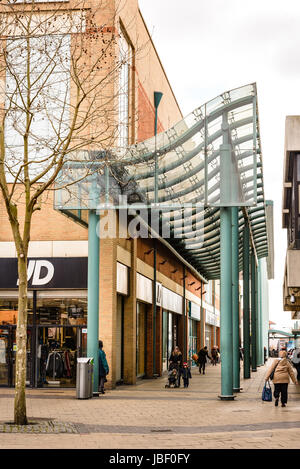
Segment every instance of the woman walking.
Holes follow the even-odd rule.
[[[101,394],[105,394],[104,387],[105,382],[107,381],[105,376],[109,374],[109,367],[107,362],[106,355],[103,349],[103,343],[100,339],[99,341],[99,350],[98,354],[99,362],[99,391]]]
[[[275,406],[278,406],[279,398],[281,395],[281,403],[282,407],[286,407],[287,402],[288,398],[288,386],[291,377],[294,384],[298,384],[292,367],[290,363],[287,358],[287,351],[279,351],[279,359],[274,361],[269,369],[266,374],[265,381],[267,381],[274,370],[274,376],[272,380],[275,388],[274,390]]]

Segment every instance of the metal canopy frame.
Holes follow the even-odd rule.
[[[264,195],[263,166],[258,115],[256,83],[253,83],[224,93],[195,110],[184,119],[166,131],[150,139],[124,149],[112,149],[108,152],[95,150],[72,155],[58,177],[54,207],[86,226],[87,218],[83,213],[88,210],[125,209],[155,211],[161,229],[167,226],[171,235],[165,240],[207,280],[220,278],[220,210],[224,207],[238,207],[238,219],[239,233],[243,232],[245,224],[249,225],[251,246],[257,263],[258,259],[269,255],[268,225],[266,218],[266,203]],[[243,238],[239,235],[239,270],[243,268]],[[183,230],[183,219],[188,220],[188,226]]]

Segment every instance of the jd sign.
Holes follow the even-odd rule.
[[[31,281],[32,286],[39,286],[48,284],[52,279],[54,275],[54,266],[50,261],[46,260],[30,260],[28,264],[27,274],[27,278],[28,282],[32,276],[32,283]],[[19,285],[19,278],[17,281],[17,285]],[[42,273],[42,269],[44,269],[43,276]]]
[[[28,288],[39,289],[87,289],[87,257],[69,258],[70,257],[52,258],[34,258],[28,259],[27,274]],[[0,258],[0,289],[17,289],[19,284],[18,275],[18,264],[16,258]]]

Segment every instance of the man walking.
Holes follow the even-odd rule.
[[[207,358],[211,359],[211,358],[208,354],[207,346],[204,346],[198,353],[199,373],[201,374],[201,369],[203,372],[204,375],[205,373],[205,366]]]

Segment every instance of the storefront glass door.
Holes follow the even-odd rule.
[[[197,354],[198,350],[197,349],[197,323],[194,319],[189,319],[189,361],[192,366],[195,366],[195,362],[192,358],[193,354]]]
[[[3,326],[0,330],[0,386],[12,386],[12,365],[13,355],[12,348],[13,350],[12,339],[11,328],[7,326],[7,327]]]
[[[136,352],[136,361],[137,377],[141,377],[145,375],[146,371],[146,308],[143,303],[137,302],[137,319]]]
[[[16,326],[10,325],[1,325],[0,328],[0,386],[4,386],[13,387],[15,384],[15,367],[16,353],[17,349],[16,346]],[[27,333],[27,355],[26,380],[26,384],[29,384],[31,379],[32,351],[31,346],[32,340],[32,328],[28,326]]]
[[[36,383],[37,387],[76,387],[76,377],[77,357],[86,356],[87,328],[80,326],[71,327],[61,326],[54,326],[48,327],[42,326],[38,326],[37,336],[36,367]]]
[[[33,298],[28,298],[28,314],[26,372],[26,385],[33,387],[74,387],[76,383],[76,369],[77,357],[86,356],[87,344],[87,298],[65,298],[57,293],[57,298],[42,298],[43,292],[33,292]],[[18,315],[18,298],[0,298],[0,386],[15,386],[15,381],[16,331]]]
[[[76,369],[77,357],[86,356],[87,342],[87,329],[82,326],[69,327],[61,326],[53,326],[49,327],[39,326],[34,327],[28,327],[27,332],[26,382],[26,385],[32,387],[76,387]],[[14,387],[15,383],[16,338],[16,326],[10,325],[0,326],[0,386]],[[36,346],[34,348],[34,338],[36,342]]]
[[[176,341],[176,337],[174,337],[174,332],[176,336],[176,328],[174,328],[173,319],[173,314],[167,311],[163,311],[163,334],[162,332],[163,338],[163,371],[167,371],[168,367],[169,358],[172,352],[172,350]]]

